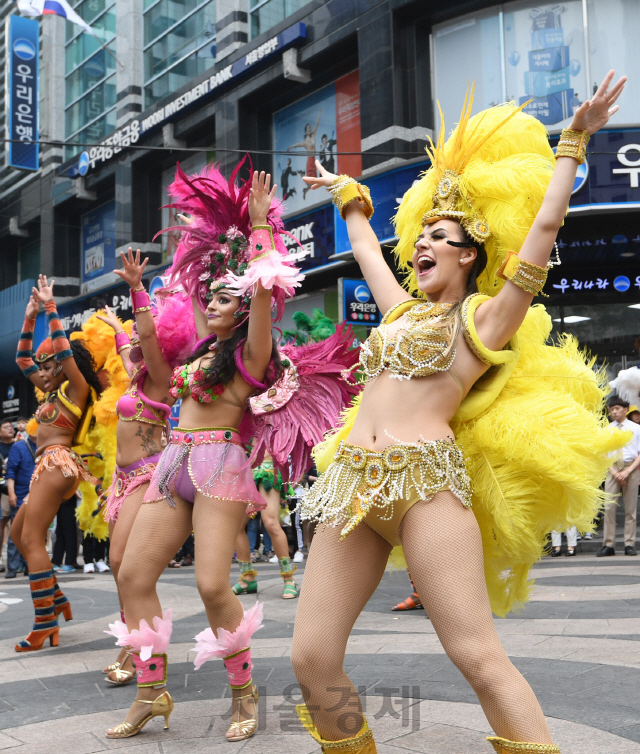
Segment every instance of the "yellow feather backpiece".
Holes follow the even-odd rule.
[[[528,577],[531,566],[542,557],[549,531],[575,525],[582,532],[592,531],[594,519],[605,501],[600,486],[611,461],[607,454],[617,450],[630,440],[628,434],[610,428],[604,414],[604,399],[608,391],[606,373],[594,369],[594,361],[582,352],[574,338],[565,335],[556,346],[547,344],[552,320],[542,305],[530,309],[518,334],[521,352],[513,373],[490,407],[471,420],[451,422],[456,438],[464,450],[473,487],[473,508],[482,533],[486,578],[493,612],[501,617],[527,602],[533,582]],[[360,405],[358,399],[342,416],[344,424],[313,451],[318,470],[323,471],[331,462],[339,441],[348,438]],[[394,548],[390,560],[391,566],[406,567],[401,548]]]
[[[116,349],[113,329],[93,315],[83,327],[82,333],[96,363],[100,363],[108,378],[109,383],[94,406],[95,423],[88,434],[85,444],[77,450],[81,453],[100,453],[102,461],[96,458],[87,458],[92,473],[102,480],[103,489],[107,489],[111,482],[116,456],[116,432],[118,419],[115,409],[116,403],[126,390],[129,384],[129,378]],[[94,487],[88,483],[82,482],[79,488],[83,499],[75,512],[80,528],[101,540],[108,538],[108,526],[98,508],[99,497]],[[122,322],[123,330],[131,337],[133,321]]]
[[[555,163],[544,126],[536,119],[524,113],[513,103],[496,106],[470,117],[473,91],[468,96],[458,125],[446,142],[444,119],[441,112],[441,125],[438,143],[427,149],[432,165],[405,194],[394,220],[399,241],[395,249],[399,269],[406,274],[405,284],[412,295],[420,296],[414,271],[409,267],[416,237],[422,232],[422,216],[434,208],[434,195],[445,170],[456,172],[460,194],[456,208],[469,214],[480,213],[486,220],[492,232],[485,244],[488,260],[487,267],[477,280],[480,293],[494,296],[505,282],[495,275],[509,250],[519,251],[542,203]]]

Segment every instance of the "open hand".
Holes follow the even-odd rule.
[[[124,331],[121,323],[117,316],[110,309],[108,305],[105,305],[104,310],[105,314],[96,314],[97,317],[108,325],[113,328],[116,333]]]
[[[627,80],[625,76],[621,77],[609,90],[608,88],[615,74],[614,70],[610,70],[591,99],[584,102],[576,111],[571,122],[570,129],[578,131],[586,131],[591,135],[605,126],[612,115],[619,110],[619,106],[614,104],[622,92]]]
[[[310,176],[303,176],[303,181],[309,185],[313,191],[314,190],[323,186],[328,187],[339,177],[336,175],[331,173],[324,168],[317,159],[315,163],[318,174],[316,177]]]
[[[149,258],[145,258],[141,264],[140,260],[141,252],[139,248],[134,257],[131,246],[128,251],[128,257],[121,251],[121,257],[124,269],[122,270],[117,269],[113,271],[119,276],[134,290],[141,288],[143,274]]]
[[[266,224],[267,216],[277,188],[275,184],[270,191],[271,175],[264,172],[254,171],[250,193],[248,208],[252,225]]]
[[[34,288],[27,304],[26,311],[26,316],[31,319],[35,319],[39,311],[40,305],[40,301],[36,293]]]
[[[33,287],[32,292],[42,304],[49,300],[53,299],[53,288],[55,280],[48,281],[47,276],[40,274],[37,282],[38,288]]]

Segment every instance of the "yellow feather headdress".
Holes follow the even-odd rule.
[[[470,117],[474,91],[473,87],[467,93],[458,125],[446,141],[444,117],[440,109],[441,126],[437,145],[431,141],[426,150],[432,163],[416,184],[406,192],[394,220],[398,242],[395,251],[400,270],[407,273],[406,281],[410,293],[420,295],[415,275],[409,264],[413,253],[415,240],[425,225],[444,217],[458,220],[472,239],[485,244],[488,260],[487,266],[478,279],[478,289],[483,293],[494,296],[505,282],[495,276],[508,250],[519,251],[541,205],[553,171],[555,161],[544,126],[513,103],[495,106]]]

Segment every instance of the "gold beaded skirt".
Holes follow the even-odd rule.
[[[341,441],[336,451],[335,459],[304,496],[299,507],[302,519],[313,519],[325,524],[342,527],[341,539],[345,538],[362,520],[393,546],[400,545],[399,528],[405,513],[417,502],[432,499],[439,491],[450,490],[465,507],[470,507],[472,500],[471,483],[467,472],[462,450],[453,439],[441,439],[436,441],[391,445],[379,453]]]

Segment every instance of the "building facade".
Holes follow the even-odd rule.
[[[0,173],[2,255],[0,259],[0,314],[9,325],[0,336],[0,392],[20,389],[12,360],[30,280],[40,271],[55,278],[66,326],[75,330],[94,308],[107,302],[126,317],[131,313],[128,293],[114,273],[120,248],[140,247],[150,259],[150,279],[169,266],[177,239],[157,232],[173,223],[169,209],[162,209],[177,162],[189,173],[216,161],[227,175],[246,153],[256,168],[273,172],[285,207],[285,225],[305,249],[302,265],[307,276],[299,295],[287,307],[284,326],[290,326],[292,311],[320,308],[335,320],[346,318],[362,330],[380,317],[361,280],[343,226],[324,192],[308,192],[302,180],[317,157],[329,170],[364,176],[377,208],[371,222],[390,259],[395,239],[390,219],[404,193],[428,165],[423,146],[438,131],[437,101],[441,102],[450,129],[459,112],[468,80],[476,82],[474,112],[507,99],[522,103],[556,136],[610,67],[629,76],[629,84],[609,128],[592,139],[588,163],[580,169],[567,219],[558,239],[561,263],[550,275],[547,304],[557,331],[572,332],[612,368],[639,362],[634,340],[640,329],[640,180],[640,64],[634,51],[640,8],[636,0],[567,0],[561,5],[530,2],[359,0],[82,0],[74,8],[97,31],[94,38],[57,16],[41,18],[41,141],[41,170],[31,175],[8,169]]]

